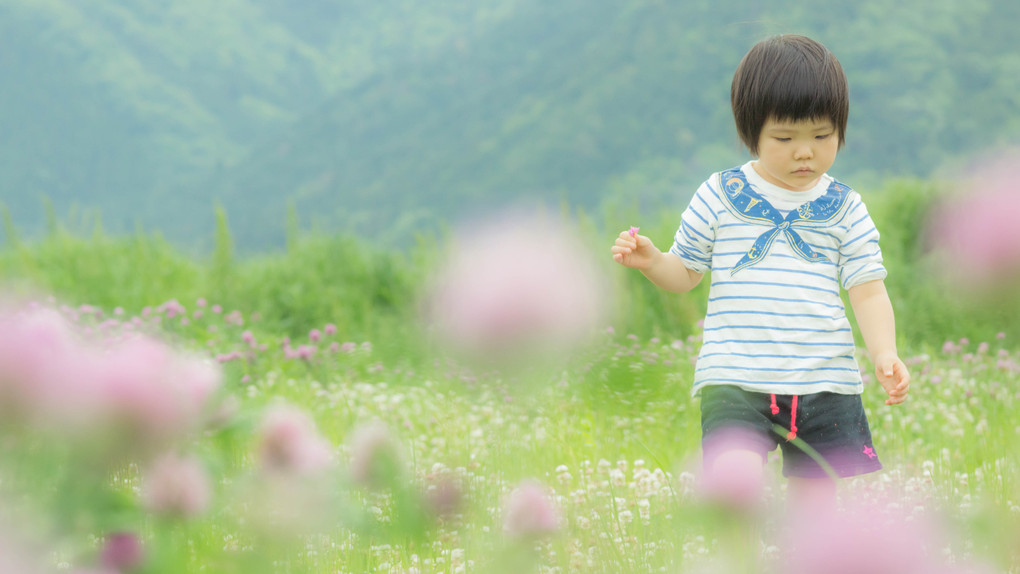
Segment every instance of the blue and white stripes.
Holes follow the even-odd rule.
[[[846,205],[825,226],[797,227],[797,234],[815,253],[825,256],[809,262],[784,234],[774,237],[765,256],[749,266],[746,256],[769,226],[733,213],[733,202],[728,201],[718,173],[700,186],[683,216],[670,251],[694,271],[711,274],[711,286],[704,328],[704,341],[696,368],[694,393],[707,384],[732,384],[758,393],[801,394],[827,391],[845,394],[861,393],[862,383],[856,360],[853,335],[839,291],[886,276],[878,243],[879,235],[858,194],[846,188]],[[797,208],[788,191],[773,187],[756,175],[750,163],[740,168],[757,196],[769,202],[782,212]],[[821,196],[833,181],[825,176],[816,191],[801,192],[794,200],[811,201]]]

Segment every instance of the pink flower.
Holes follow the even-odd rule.
[[[758,441],[751,433],[739,428],[717,430],[704,441],[704,466],[699,485],[702,496],[708,501],[729,510],[744,513],[752,513],[760,510],[764,503],[765,477],[762,458],[744,454],[758,449]]]
[[[525,481],[511,493],[506,503],[504,511],[504,530],[511,538],[530,538],[541,537],[556,532],[560,524],[558,513],[552,502],[546,494],[545,488],[539,482]]]
[[[142,499],[144,507],[154,513],[188,518],[197,516],[205,512],[209,505],[212,493],[211,483],[204,467],[196,457],[183,457],[173,454],[167,454],[156,460],[143,476]]]
[[[1016,186],[1020,173],[1020,155],[1014,152],[975,167],[971,179],[961,185],[959,194],[945,201],[934,213],[928,225],[932,246],[951,261],[953,272],[949,279],[966,277],[981,282],[994,282],[1017,279],[1020,268],[1020,225],[1016,225],[1015,214],[1020,213],[1020,189]]]
[[[312,329],[309,333],[309,337],[310,341],[314,342],[318,342],[322,337],[322,332],[317,329]]]
[[[81,347],[72,326],[58,312],[44,308],[17,310],[0,309],[0,412],[5,416],[21,413],[46,416],[52,411],[51,407],[54,403],[61,404],[61,398],[67,391],[74,391],[68,377],[67,364],[76,360],[81,353]]]
[[[160,310],[164,311],[168,318],[173,318],[178,315],[186,313],[186,308],[175,299],[171,300],[166,302],[160,306]]]
[[[463,494],[462,489],[458,483],[449,478],[440,478],[437,483],[429,486],[426,491],[425,496],[425,508],[434,516],[440,518],[446,518],[452,516],[462,507],[463,501]]]
[[[324,330],[325,335],[333,335],[337,332],[337,328],[335,324],[330,323],[330,324],[325,325]]]
[[[590,256],[590,250],[573,237],[576,232],[548,220],[535,217],[518,217],[486,222],[474,229],[466,230],[456,239],[451,255],[433,279],[426,317],[443,340],[455,349],[480,358],[489,359],[535,352],[555,357],[580,342],[602,321],[605,280]]]
[[[96,378],[96,386],[109,420],[124,424],[137,433],[136,439],[144,441],[161,441],[187,433],[196,428],[199,423],[211,397],[221,384],[222,372],[211,361],[174,352],[171,348],[151,338],[136,336],[108,350],[96,361],[92,375]]]
[[[876,501],[851,501],[849,508],[839,511],[832,509],[828,511],[805,508],[801,513],[790,516],[787,548],[783,550],[780,571],[790,574],[929,574],[946,571],[937,550],[944,546],[943,534],[937,530],[932,517],[922,520],[910,520],[893,506]]]
[[[355,483],[369,487],[381,487],[400,474],[402,469],[402,458],[396,441],[385,424],[380,421],[376,421],[357,428],[352,432],[350,440],[351,459],[350,466],[350,474]]]
[[[299,474],[309,474],[322,470],[330,464],[332,447],[324,438],[319,435],[311,419],[302,411],[287,405],[278,405],[270,409],[264,416],[258,435],[258,456],[261,466],[268,471]]]
[[[107,535],[100,557],[100,561],[103,566],[121,572],[133,570],[139,567],[144,560],[144,551],[140,540],[135,534],[123,532]]]

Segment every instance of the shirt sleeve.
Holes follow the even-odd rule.
[[[883,259],[879,243],[880,235],[864,204],[856,197],[855,204],[846,217],[849,224],[846,234],[839,250],[838,264],[840,281],[845,289],[874,280],[884,279],[887,275],[887,271],[883,264]]]
[[[705,273],[711,269],[713,250],[718,222],[716,211],[712,206],[718,201],[709,180],[702,184],[692,198],[690,203],[681,216],[681,223],[676,233],[670,252],[680,258],[686,267],[698,273]]]

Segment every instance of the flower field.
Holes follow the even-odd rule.
[[[0,304],[0,574],[175,573],[614,573],[957,574],[967,572],[1020,574],[1020,422],[1015,415],[1020,389],[1020,327],[1014,256],[1003,250],[976,285],[942,265],[925,246],[924,215],[933,201],[929,187],[896,183],[881,201],[868,204],[882,233],[902,355],[913,375],[906,404],[889,407],[863,353],[864,401],[883,472],[841,482],[838,514],[802,515],[787,506],[777,453],[768,462],[765,485],[733,473],[708,476],[700,470],[700,411],[690,392],[707,286],[682,296],[665,293],[588,248],[608,236],[587,219],[564,229],[558,220],[503,218],[461,230],[461,235],[391,253],[350,237],[293,237],[285,252],[238,259],[222,212],[211,259],[185,256],[155,236],[113,238],[96,231],[87,240],[55,223],[48,238],[24,241],[8,220],[0,272],[8,284]],[[642,225],[654,237],[671,238],[678,213]]]
[[[821,567],[814,572],[904,572],[904,557],[915,572],[1020,572],[1020,484],[1017,479],[1019,425],[1014,413],[1020,385],[1020,353],[1007,336],[984,341],[955,340],[909,355],[915,383],[907,404],[888,408],[877,385],[867,387],[865,402],[885,471],[843,483],[839,497],[848,517],[866,508],[865,524],[814,524],[794,540],[813,541],[792,552],[786,537],[799,531],[783,507],[783,483],[774,460],[764,509],[706,502],[700,494],[698,408],[688,389],[699,340],[643,338],[606,329],[560,364],[508,371],[488,370],[438,354],[428,361],[383,360],[371,341],[349,340],[327,321],[299,339],[264,329],[259,317],[203,300],[164,303],[135,313],[42,300],[8,305],[3,314],[3,423],[0,427],[0,572],[508,572],[682,572],[793,571],[838,559],[842,569]],[[738,533],[751,523],[759,525],[751,545]]]

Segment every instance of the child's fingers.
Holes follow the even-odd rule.
[[[638,245],[634,241],[630,241],[620,238],[622,239],[617,239],[615,245],[611,248],[615,251],[630,253],[637,249]]]
[[[616,262],[624,265],[624,258],[632,254],[633,250],[632,248],[627,246],[621,245],[615,245],[611,247],[612,258]]]
[[[633,246],[630,246],[618,244],[611,247],[611,252],[615,254],[629,254],[633,252]]]
[[[621,240],[628,242],[634,245],[641,245],[649,240],[641,235],[636,233],[632,234],[628,231],[624,231],[620,233],[617,241],[619,242]]]
[[[902,384],[888,391],[889,398],[884,403],[888,405],[891,405],[903,403],[908,397],[908,386]]]

